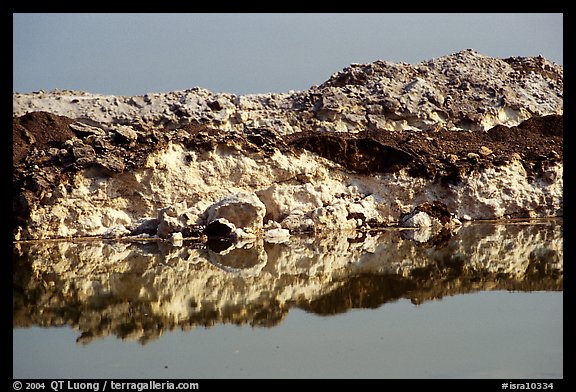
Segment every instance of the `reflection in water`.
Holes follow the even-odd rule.
[[[477,223],[465,225],[453,236],[442,234],[424,243],[416,242],[408,232],[393,230],[368,234],[364,233],[336,234],[332,237],[292,237],[288,243],[272,244],[260,240],[217,251],[194,244],[177,247],[165,242],[130,243],[97,241],[85,242],[54,242],[16,243],[14,247],[13,305],[14,327],[69,325],[81,331],[78,342],[87,343],[98,337],[112,334],[124,339],[136,339],[143,343],[158,337],[166,330],[228,323],[273,326],[281,322],[292,306],[322,315],[341,313],[353,308],[373,308],[406,297],[416,304],[450,295],[484,290],[563,291],[563,239],[561,218],[530,223]]]

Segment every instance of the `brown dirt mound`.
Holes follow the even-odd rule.
[[[74,132],[69,127],[70,124],[75,122],[75,120],[62,116],[40,111],[41,112],[32,112],[20,117],[13,118],[13,164],[16,165],[27,155],[29,150],[33,146],[40,150],[46,149],[48,147],[57,147],[63,142],[75,136]]]

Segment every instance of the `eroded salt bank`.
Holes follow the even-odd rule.
[[[267,238],[288,237],[291,233],[333,230],[367,230],[401,223],[412,226],[453,227],[465,220],[561,216],[563,208],[563,67],[539,57],[496,59],[468,50],[413,65],[379,61],[368,64],[354,64],[331,77],[324,83],[301,92],[241,96],[213,93],[200,88],[134,97],[105,96],[70,90],[13,95],[14,129],[14,236],[16,240],[87,236],[159,236],[164,238],[197,237],[209,230],[249,240],[269,231]]]

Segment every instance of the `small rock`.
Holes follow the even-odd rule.
[[[80,147],[74,147],[73,146],[72,153],[75,159],[85,158],[88,159],[94,158],[96,154],[94,149],[90,146],[88,145],[84,145]]]
[[[481,146],[479,150],[479,153],[484,156],[487,156],[493,153],[494,152],[490,149],[484,146]]]
[[[446,158],[449,163],[454,164],[459,160],[458,156],[454,154],[448,154]]]
[[[170,206],[160,209],[158,212],[158,219],[159,223],[157,229],[157,235],[162,238],[168,238],[173,233],[177,232],[181,232],[184,227],[183,223],[178,219],[178,214],[176,209],[174,206]]]
[[[125,167],[124,160],[120,157],[114,156],[110,154],[103,157],[96,157],[95,163],[99,165],[107,171],[111,173],[120,173],[124,171]]]
[[[280,228],[274,228],[276,229],[267,230],[264,234],[264,239],[266,242],[273,243],[284,243],[288,241],[290,236],[290,234],[289,230]]]
[[[124,143],[130,145],[128,146],[133,146],[136,142],[138,136],[137,132],[132,129],[132,127],[128,126],[121,125],[114,129],[116,136],[116,141],[120,143]]]
[[[182,246],[183,242],[183,236],[181,232],[174,232],[170,237],[170,243],[171,241],[174,246]]]
[[[415,214],[410,214],[403,218],[400,222],[400,227],[415,227],[413,228],[432,227],[432,219],[427,213],[423,212],[418,212]]]
[[[215,111],[219,111],[223,109],[224,105],[221,101],[222,100],[215,100],[209,103],[208,102],[208,107],[213,110]]]
[[[437,200],[432,202],[424,202],[415,207],[411,212],[400,219],[400,226],[405,227],[415,227],[448,226],[456,223],[452,221],[454,219],[447,206],[443,203]]]
[[[103,129],[93,126],[78,122],[72,124],[69,124],[69,128],[76,133],[77,136],[82,137],[91,136],[89,135],[104,136],[105,132]]]
[[[467,156],[468,159],[472,161],[479,161],[477,160],[481,157],[478,154],[474,153],[468,153]]]
[[[208,221],[213,221],[219,218],[225,218],[227,222],[234,224],[234,226],[255,232],[260,231],[263,225],[263,219],[266,212],[266,207],[254,193],[239,193],[226,197],[208,208]]]
[[[131,97],[128,101],[128,104],[135,106],[140,109],[144,108],[146,104],[144,97],[140,96],[133,96],[135,97]]]

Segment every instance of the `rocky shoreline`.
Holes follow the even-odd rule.
[[[175,243],[184,238],[229,237],[246,241],[262,236],[269,242],[284,242],[291,234],[336,230],[367,231],[395,225],[433,230],[455,227],[468,220],[526,218],[563,216],[563,67],[539,57],[495,59],[468,50],[413,65],[379,61],[369,64],[353,64],[321,84],[300,92],[238,96],[198,89],[136,97],[107,96],[71,91],[13,93],[13,186],[14,240],[25,240],[90,236],[170,239]]]

